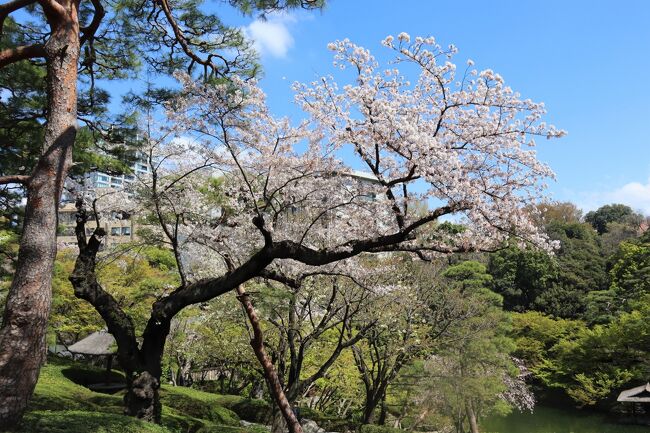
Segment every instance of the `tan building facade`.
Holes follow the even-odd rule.
[[[100,221],[100,224],[106,232],[106,236],[102,243],[106,246],[109,246],[117,244],[131,242],[135,240],[135,230],[134,219],[130,216],[121,214],[121,218],[113,218]],[[59,208],[59,225],[57,233],[57,241],[60,246],[65,247],[77,247],[77,242],[75,234],[76,220],[76,214],[77,210],[74,203],[62,203]],[[90,220],[86,227],[87,235],[90,235],[94,231],[95,223]]]

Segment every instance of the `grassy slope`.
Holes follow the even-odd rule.
[[[223,396],[186,388],[162,386],[161,397],[163,404],[163,426],[153,425],[122,415],[122,395],[109,395],[93,392],[78,383],[89,383],[104,374],[103,370],[59,360],[51,360],[49,364],[42,369],[36,389],[29,408],[17,433],[195,433],[267,433],[262,426],[240,427],[238,412],[246,419],[248,411],[254,413],[266,403],[252,401],[236,396]]]

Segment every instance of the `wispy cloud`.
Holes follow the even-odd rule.
[[[607,191],[593,192],[585,195],[583,199],[578,204],[586,211],[595,209],[605,204],[618,203],[624,204],[629,206],[635,210],[640,211],[646,215],[650,215],[650,178],[646,183],[636,182],[631,182],[617,188]]]
[[[289,28],[290,24],[295,23],[297,19],[292,15],[284,13],[280,14],[268,14],[265,19],[257,19],[244,28],[244,32],[248,38],[252,40],[255,48],[262,56],[267,55],[280,58],[286,57],[288,51],[293,45],[294,39],[290,32]]]

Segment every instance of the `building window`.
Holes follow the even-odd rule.
[[[125,236],[130,236],[131,234],[131,228],[129,227],[122,227],[121,230],[121,234]]]
[[[120,227],[112,227],[111,230],[111,235],[114,236],[119,236],[120,234]]]

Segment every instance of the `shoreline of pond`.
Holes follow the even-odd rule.
[[[533,412],[521,412],[516,410],[506,416],[489,418],[482,423],[481,433],[648,433],[650,427],[646,425],[627,424],[618,422],[615,415],[592,411],[584,411],[573,408],[569,409],[553,407],[546,405],[537,405]]]

